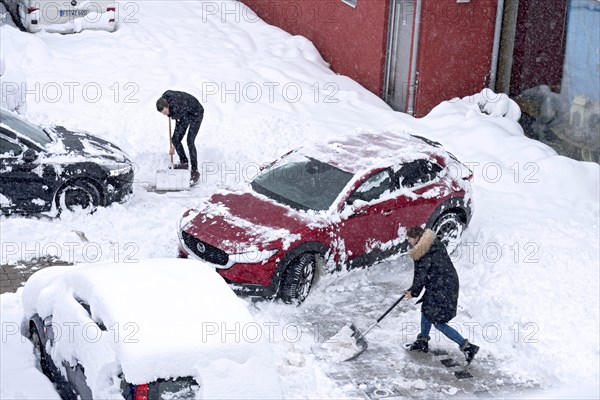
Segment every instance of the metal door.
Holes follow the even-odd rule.
[[[434,107],[442,101],[474,94],[488,86],[491,76],[491,66],[495,34],[498,0],[423,0],[420,15],[418,42],[414,42],[418,49],[415,106],[415,116],[420,117],[426,115]]]
[[[421,0],[392,0],[390,12],[388,40],[384,86],[385,101],[395,110],[403,112],[412,112],[409,108],[409,100],[414,94],[414,79],[411,79],[413,67],[413,58],[411,57],[413,38],[414,36],[413,31],[415,26],[417,7]]]

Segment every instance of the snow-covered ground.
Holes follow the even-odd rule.
[[[239,3],[231,1],[195,2],[137,2],[133,8],[121,9],[117,32],[85,31],[77,35],[24,34],[8,24],[0,26],[0,48],[22,67],[28,80],[27,115],[32,121],[88,130],[119,144],[134,160],[137,169],[135,195],[131,202],[102,209],[90,216],[66,214],[57,220],[0,216],[0,264],[13,263],[50,254],[70,262],[133,261],[148,257],[175,257],[177,244],[175,228],[182,213],[221,187],[239,187],[256,173],[257,166],[307,142],[360,131],[410,131],[440,142],[474,171],[475,215],[454,258],[461,280],[458,317],[454,321],[468,338],[482,346],[478,358],[494,360],[499,372],[532,380],[542,389],[541,397],[599,397],[600,325],[599,225],[600,170],[598,164],[579,162],[557,155],[551,148],[523,136],[512,101],[489,92],[440,104],[426,118],[418,119],[391,110],[383,101],[348,78],[332,72],[309,41],[263,23]],[[155,100],[167,89],[192,92],[205,106],[205,117],[197,140],[202,183],[189,192],[162,195],[145,191],[144,186],[155,179],[155,171],[168,163],[168,126],[166,118],[155,110]],[[410,285],[410,266],[398,259],[346,275],[324,277],[304,305],[296,308],[278,303],[258,302],[251,309],[258,321],[293,323],[319,310],[317,306],[335,304],[347,293],[372,288],[362,294],[375,316],[385,310],[376,288],[394,284],[397,294]],[[30,343],[13,331],[22,314],[20,292],[0,296],[2,325],[0,398],[56,398],[51,385],[34,369]],[[274,344],[287,398],[338,398],[346,395],[325,373],[327,368],[311,351],[308,339],[296,342],[280,337]],[[401,321],[417,321],[418,307],[400,319],[391,318],[379,328],[381,345],[398,346]],[[83,231],[90,242],[82,242],[75,231]],[[360,318],[348,309],[346,322]],[[395,292],[387,288],[389,304]]]

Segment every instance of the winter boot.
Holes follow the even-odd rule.
[[[196,170],[191,172],[191,176],[190,180],[191,185],[195,185],[198,181],[200,177],[200,173]]]
[[[460,346],[461,351],[464,353],[467,363],[468,366],[474,358],[477,353],[479,349],[479,346],[470,343],[465,338],[465,341],[462,346]]]
[[[426,353],[429,351],[428,342],[430,340],[430,336],[426,336],[418,335],[416,341],[412,344],[410,346],[409,350],[414,351],[420,351]]]

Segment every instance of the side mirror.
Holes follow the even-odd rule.
[[[36,160],[38,157],[37,153],[33,150],[31,149],[27,149],[23,154],[22,158],[24,162],[29,163],[30,163]]]

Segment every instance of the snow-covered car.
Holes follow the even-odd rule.
[[[328,142],[305,147],[289,153],[268,167],[251,182],[251,188],[239,192],[221,191],[214,194],[206,204],[185,213],[179,226],[180,256],[201,259],[211,263],[239,292],[270,297],[279,296],[286,302],[302,302],[309,293],[318,265],[324,265],[330,271],[366,266],[407,249],[406,230],[416,225],[432,228],[451,252],[459,243],[462,233],[470,221],[472,210],[471,185],[472,172],[438,143],[411,134],[379,133],[364,133]]]
[[[238,298],[213,268],[199,261],[175,259],[148,259],[133,263],[115,263],[49,267],[36,272],[26,283],[22,295],[24,318],[21,331],[34,344],[34,352],[44,373],[53,380],[64,398],[141,400],[222,398],[241,399],[281,399],[281,388],[270,344],[242,300]]]
[[[41,31],[61,33],[76,33],[85,30],[103,30],[113,32],[116,27],[116,14],[117,6],[115,0],[78,0],[64,1],[36,0],[11,0],[17,1],[20,20],[25,29],[30,32],[37,32]]]
[[[0,212],[4,214],[34,214],[51,211],[58,212],[65,210],[73,211],[82,209],[91,213],[99,206],[106,206],[114,202],[125,202],[131,197],[134,174],[132,162],[122,150],[113,143],[85,132],[73,132],[61,126],[43,128],[5,110],[0,110]]]

